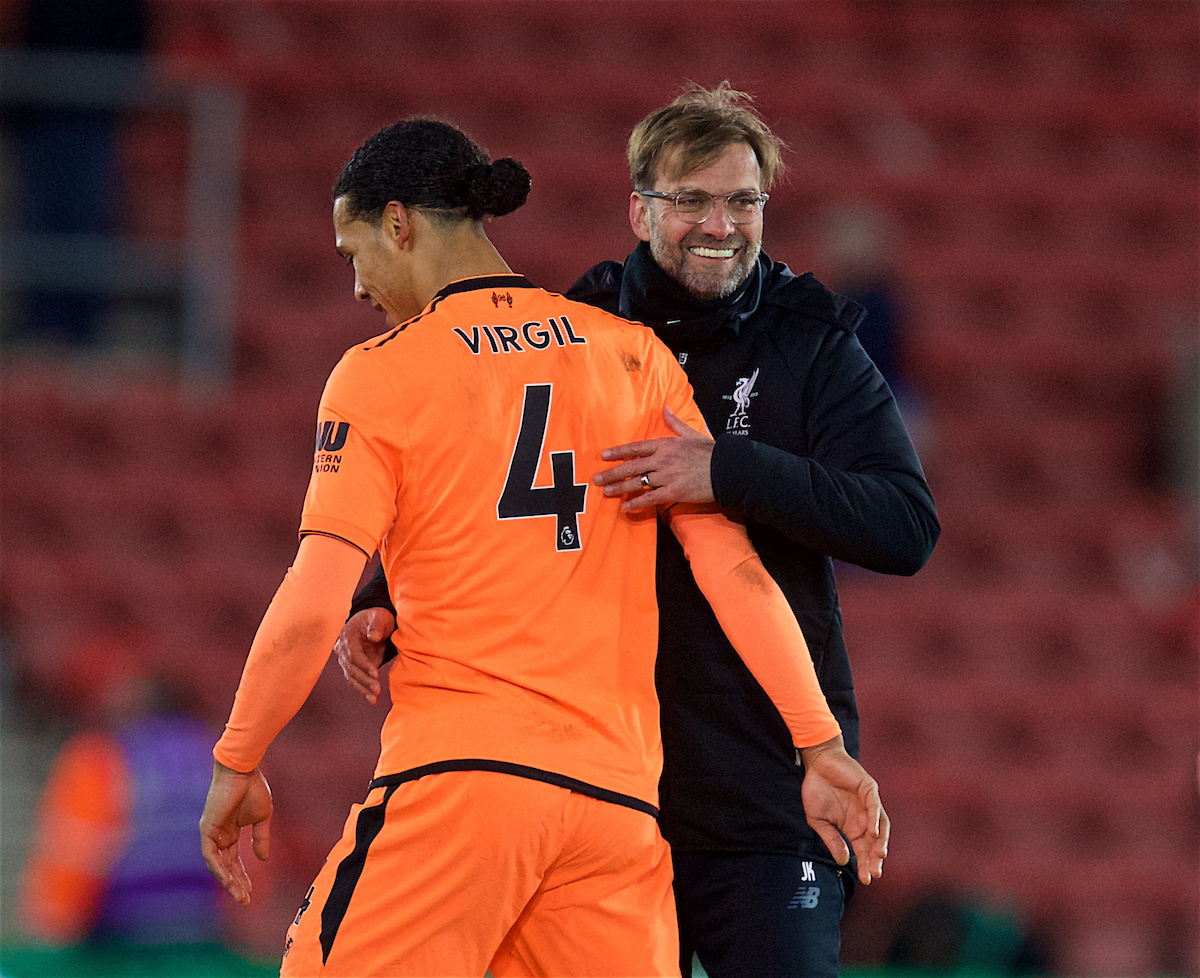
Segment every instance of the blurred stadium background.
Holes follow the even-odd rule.
[[[1061,976],[1198,973],[1197,588],[1200,5],[1192,0],[996,2],[383,2],[379,0],[148,0],[148,41],[142,54],[35,52],[23,46],[24,3],[0,4],[2,441],[0,496],[3,717],[0,941],[20,942],[11,899],[48,760],[70,730],[73,657],[97,634],[136,636],[138,654],[183,685],[215,729],[226,715],[250,638],[292,555],[322,382],[344,348],[383,327],[375,313],[351,303],[351,275],[333,253],[328,189],[347,155],[374,129],[413,112],[447,116],[495,154],[520,158],[534,175],[528,206],[490,228],[513,268],[558,291],[591,264],[630,251],[624,141],[633,124],[691,80],[746,89],[789,148],[790,175],[766,209],[765,250],[839,290],[850,273],[839,222],[859,214],[904,312],[897,341],[913,427],[939,507],[944,534],[927,568],[910,580],[843,569],[839,583],[863,719],[863,759],[878,778],[896,828],[884,879],[854,900],[844,924],[847,966],[881,966],[904,918],[924,896],[954,898],[994,926],[1032,935]],[[236,946],[269,958],[371,770],[383,711],[357,700],[331,664],[309,704],[274,746],[267,765],[278,803],[273,860],[255,872],[255,906],[232,917]],[[59,238],[21,223],[28,192],[9,123],[20,106],[105,105],[118,111],[119,206],[115,226]],[[89,336],[35,324],[35,293],[102,293]]]

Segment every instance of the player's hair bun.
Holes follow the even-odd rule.
[[[521,163],[511,158],[501,158],[489,164],[482,163],[471,166],[466,175],[464,192],[467,215],[476,219],[486,216],[502,216],[515,210],[524,204],[530,191],[531,181],[529,173]]]
[[[333,190],[333,199],[345,198],[348,217],[378,222],[389,201],[398,201],[407,206],[441,212],[441,220],[464,217],[474,220],[508,214],[524,204],[530,190],[530,176],[522,164],[508,157],[490,162],[487,153],[460,130],[445,121],[427,117],[411,117],[379,131],[362,144],[345,165]]]

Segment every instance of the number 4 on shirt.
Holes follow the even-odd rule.
[[[578,514],[584,511],[587,484],[574,484],[574,451],[555,451],[550,455],[554,485],[547,487],[534,487],[545,438],[550,409],[552,384],[526,384],[521,424],[503,491],[497,506],[498,518],[502,520],[551,516],[557,517],[556,550],[561,551],[580,550]]]

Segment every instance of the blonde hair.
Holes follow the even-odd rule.
[[[664,174],[671,180],[711,164],[729,144],[746,143],[752,148],[759,163],[763,189],[769,189],[784,168],[781,156],[783,144],[752,107],[752,95],[733,89],[727,80],[711,90],[690,82],[675,100],[651,113],[634,128],[628,143],[628,158],[633,189],[652,189],[660,165],[668,164],[673,172]]]

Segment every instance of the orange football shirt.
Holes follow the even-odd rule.
[[[314,467],[300,530],[335,535],[370,553],[379,548],[397,612],[397,658],[388,675],[393,706],[384,724],[377,777],[449,759],[484,758],[556,773],[655,804],[661,757],[653,666],[657,645],[655,578],[656,520],[631,518],[590,482],[604,447],[671,434],[661,415],[664,404],[690,425],[704,428],[685,374],[650,330],[534,287],[519,275],[466,279],[444,288],[424,312],[395,330],[349,350],[330,377],[320,406]]]

